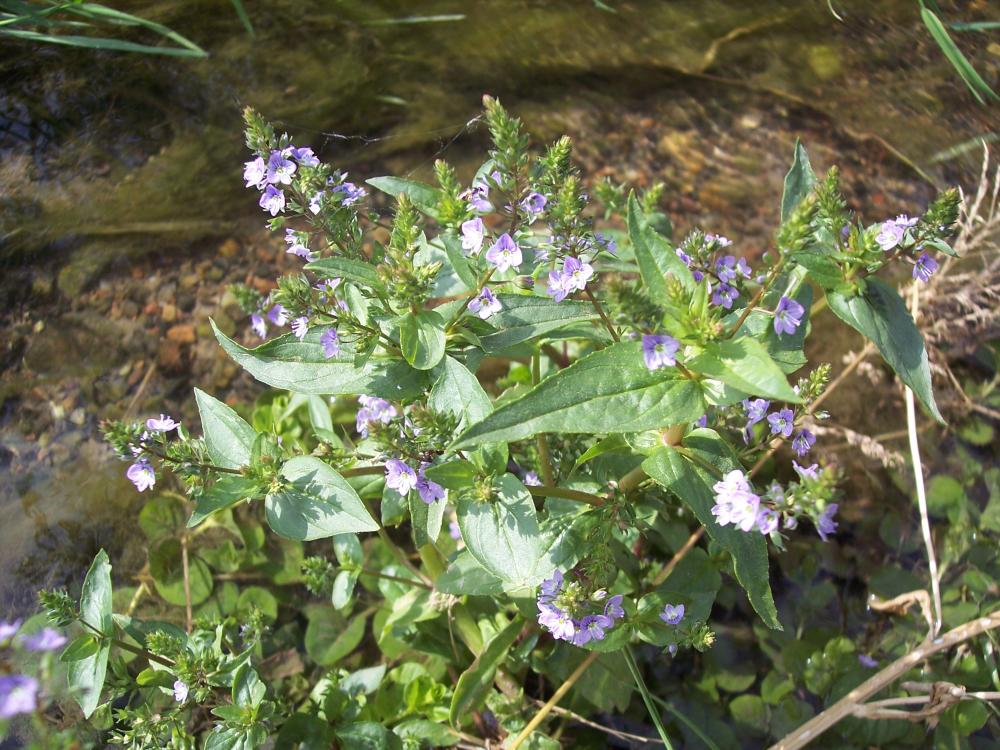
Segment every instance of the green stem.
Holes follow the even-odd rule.
[[[604,505],[606,501],[603,497],[580,491],[553,486],[544,486],[529,486],[525,488],[534,496],[541,497],[549,497],[572,500],[589,504],[596,507]]]
[[[593,294],[589,288],[585,290],[585,294],[589,299],[605,325],[612,338],[616,343],[620,341],[619,336],[596,297]]]
[[[536,443],[543,480],[546,485],[555,486],[554,472],[546,436],[544,433],[539,433],[536,438]],[[533,386],[537,386],[540,381],[540,354],[537,350],[532,353],[532,366],[531,373]]]
[[[768,277],[747,306],[743,311],[734,325],[726,334],[724,338],[730,338],[738,332],[750,314],[759,304],[768,290],[770,289],[774,282],[779,276],[787,261],[787,256],[783,256],[774,267]]]
[[[468,307],[472,300],[479,296],[484,288],[492,277],[496,270],[496,267],[490,269],[481,281],[473,294],[467,297],[459,309],[445,327],[446,336],[455,327]]]
[[[167,667],[172,667],[176,664],[171,660],[157,656],[146,650],[128,643],[120,639],[113,637],[108,638],[112,644],[131,653],[145,657],[148,661],[157,663]],[[98,638],[103,639],[108,637],[101,631],[82,618],[78,618],[79,623],[94,633]]]
[[[642,677],[641,673],[632,653],[630,647],[627,643],[622,650],[623,654],[635,681],[638,689],[642,697],[648,712],[667,750],[673,750],[673,746],[669,739],[660,717],[659,712],[654,705],[652,697]]]
[[[666,701],[655,695],[651,695],[654,701],[660,705],[673,716],[687,727],[694,734],[701,739],[710,750],[719,750],[718,745],[707,735],[702,731],[700,727],[680,711],[676,709]]]
[[[382,579],[419,587],[428,590],[433,590],[433,587],[420,581],[361,568],[357,569],[359,575]]]

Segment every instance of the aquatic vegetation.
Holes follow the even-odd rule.
[[[836,170],[817,178],[800,144],[787,177],[773,250],[754,265],[737,254],[740,241],[696,230],[677,242],[658,205],[659,187],[638,193],[607,185],[601,198],[625,228],[596,231],[595,212],[564,137],[537,155],[517,118],[487,96],[484,117],[493,146],[467,186],[443,160],[435,163],[436,186],[386,175],[359,184],[247,109],[245,184],[303,269],[279,279],[273,291],[237,287],[249,335],[274,337],[251,349],[215,329],[222,348],[260,383],[292,393],[268,395],[247,415],[199,390],[200,438],[168,415],[105,425],[105,433],[140,492],[174,481],[184,493],[163,493],[145,504],[139,523],[150,542],[148,573],[126,609],[113,599],[110,560],[102,550],[86,577],[79,604],[62,592],[42,592],[42,605],[55,630],[39,638],[48,645],[72,635],[63,653],[70,694],[108,742],[132,748],[377,747],[475,746],[558,747],[560,732],[548,723],[561,696],[574,689],[576,711],[626,712],[637,690],[665,747],[693,734],[710,747],[739,743],[717,714],[724,707],[739,725],[779,738],[809,718],[810,706],[794,694],[799,687],[831,706],[872,664],[851,640],[824,632],[822,642],[795,638],[796,613],[780,608],[770,587],[769,562],[850,534],[837,464],[818,430],[837,369],[806,357],[815,289],[838,318],[871,342],[932,418],[940,420],[922,336],[897,290],[876,275],[890,266],[913,266],[912,277],[927,281],[935,255],[950,255],[960,196],[945,190],[922,215],[867,223],[847,210]],[[776,661],[757,694],[747,692],[757,675],[720,669],[698,685],[700,719],[666,703],[663,680],[646,684],[648,662],[663,670],[696,654],[710,664],[727,628],[713,628],[714,611],[754,631]],[[975,605],[951,633],[912,659],[906,633],[892,643],[905,663],[895,680],[924,658],[1000,626],[1000,617]],[[11,685],[6,703],[26,713],[38,687]],[[532,701],[542,680],[555,690],[550,702]],[[501,364],[503,375],[486,377],[488,362]],[[717,689],[744,694],[723,701]]]

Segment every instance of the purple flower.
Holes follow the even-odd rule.
[[[774,510],[764,507],[760,507],[756,520],[756,524],[761,534],[768,535],[775,531],[778,527],[779,521],[779,516]]]
[[[342,282],[341,277],[335,277],[331,279],[326,279],[317,283],[314,288],[321,293],[321,301],[326,302],[332,299],[337,289]]]
[[[878,661],[866,654],[858,654],[858,661],[860,665],[866,668],[876,668],[878,665]]]
[[[460,527],[457,521],[449,521],[449,535],[453,540],[458,541],[462,541],[462,536],[461,532]]]
[[[713,292],[711,298],[712,304],[724,307],[726,309],[732,309],[734,300],[739,297],[739,292],[736,288],[724,283],[720,283]]]
[[[736,256],[728,255],[717,259],[715,266],[716,274],[719,280],[725,284],[732,281],[736,278],[737,274],[735,267],[736,261]]]
[[[342,205],[349,206],[358,202],[367,195],[367,191],[362,187],[360,187],[350,182],[345,182],[333,188],[333,193],[338,193],[343,194]]]
[[[692,261],[691,257],[678,247],[675,251],[678,258],[681,259],[684,264],[690,268]]]
[[[476,184],[466,193],[468,209],[482,213],[486,213],[492,210],[492,205],[488,199],[489,189],[487,185],[483,184]]]
[[[321,190],[317,192],[312,196],[310,197],[308,207],[311,213],[315,215],[321,211],[323,201],[326,195],[326,192]]]
[[[474,256],[478,256],[481,251],[485,235],[485,227],[481,218],[477,217],[470,220],[463,222],[461,226],[463,251],[469,255]]]
[[[490,248],[486,253],[486,258],[489,263],[496,267],[497,271],[502,273],[510,269],[520,266],[523,260],[521,250],[508,233],[504,233]]]
[[[547,294],[551,295],[556,302],[561,302],[568,296],[571,290],[566,284],[567,280],[562,272],[554,271],[550,271],[548,275],[548,281],[546,289]]]
[[[706,242],[715,244],[720,248],[730,247],[733,244],[731,240],[722,235],[706,234],[705,237]]]
[[[678,625],[683,620],[685,612],[685,604],[674,605],[669,603],[664,605],[663,611],[659,616],[666,624],[674,626]]]
[[[479,316],[482,320],[486,320],[496,313],[500,312],[503,306],[488,287],[484,287],[481,293],[470,302],[468,307],[469,311]]]
[[[290,228],[286,230],[285,240],[288,245],[286,252],[297,256],[309,261],[315,260],[315,256],[304,243],[307,241],[308,235],[303,232],[297,232]]]
[[[794,413],[791,409],[787,407],[766,417],[770,427],[770,432],[775,435],[780,435],[785,438],[790,437],[793,431],[794,425]]]
[[[290,156],[297,161],[303,166],[310,167],[318,166],[320,162],[310,147],[295,148],[294,146],[289,149]]]
[[[258,312],[253,314],[250,316],[252,329],[261,339],[266,338],[267,332],[267,327],[263,316]]]
[[[428,479],[425,475],[425,469],[429,464],[424,463],[420,466],[417,478],[416,488],[422,501],[428,505],[432,504],[436,501],[446,499],[447,493],[444,487],[439,484]]]
[[[925,283],[929,282],[930,278],[938,269],[939,265],[929,254],[925,252],[919,257],[914,266],[912,273],[913,278],[921,281]]]
[[[30,713],[34,712],[37,707],[38,682],[32,677],[25,675],[7,675],[0,678],[0,720],[8,720],[19,714]]]
[[[889,220],[882,223],[879,233],[876,237],[876,241],[884,252],[888,252],[900,244],[903,240],[907,224],[901,224],[894,220]],[[905,218],[905,216],[899,218]]]
[[[577,646],[581,646],[591,641],[598,641],[603,640],[606,636],[606,630],[611,629],[614,625],[614,621],[609,617],[603,614],[589,615],[582,618],[579,628],[573,638],[573,644]]]
[[[329,328],[320,336],[320,343],[323,349],[324,357],[328,359],[339,355],[341,350],[338,333],[335,328]]]
[[[385,482],[387,486],[403,496],[408,495],[411,490],[415,488],[418,480],[416,472],[405,463],[398,459],[391,459],[385,463],[386,477]]]
[[[896,217],[895,221],[896,225],[906,229],[911,228],[917,224],[919,220],[918,218],[911,218],[905,214],[901,214]]]
[[[177,428],[180,423],[175,421],[172,417],[165,415],[161,413],[159,418],[149,418],[146,422],[146,427],[149,432],[169,432]]]
[[[706,428],[708,424],[708,415],[704,413],[699,419],[694,422],[695,426],[701,428]]]
[[[606,250],[610,255],[615,255],[617,251],[617,244],[613,238],[606,236],[601,233],[595,233],[595,241],[600,248]]]
[[[815,436],[807,429],[802,429],[799,433],[792,441],[791,445],[798,457],[802,457],[807,454],[816,441]]]
[[[676,362],[675,356],[679,350],[681,344],[675,339],[666,335],[644,335],[642,339],[642,346],[645,364],[649,370],[655,370],[665,366],[674,366]]]
[[[387,424],[399,415],[396,407],[384,399],[362,395],[358,398],[363,408],[358,411],[356,418],[356,429],[364,439],[369,436],[368,427],[374,423]]]
[[[533,471],[528,471],[525,475],[523,483],[527,486],[541,486],[542,483],[537,472],[532,470]]]
[[[692,277],[695,282],[700,282],[704,279],[705,275],[702,271],[692,269]],[[709,283],[709,291],[711,291],[711,286]]]
[[[564,581],[564,577],[561,571],[555,570],[550,578],[544,580],[540,585],[540,589],[539,600],[547,600],[542,603],[548,603],[561,592]]]
[[[749,532],[756,524],[760,501],[759,496],[753,493],[753,489],[741,470],[733,470],[713,486],[716,503],[711,510],[720,526],[734,524],[745,532]]]
[[[280,327],[285,325],[287,321],[287,312],[283,306],[279,304],[274,304],[267,313],[268,319],[275,325]]]
[[[155,486],[155,472],[148,460],[143,458],[137,461],[130,466],[126,472],[126,477],[134,484],[138,491],[142,492]]]
[[[529,224],[536,220],[544,211],[547,203],[547,198],[543,195],[537,192],[531,192],[521,203],[521,207],[527,215]]]
[[[767,414],[767,411],[770,405],[769,401],[762,398],[746,399],[742,403],[747,419],[747,428],[763,420]]]
[[[297,168],[295,163],[288,159],[282,151],[272,151],[267,163],[267,181],[273,185],[281,184],[288,185],[292,183],[292,176]]]
[[[303,340],[307,334],[309,326],[309,319],[305,316],[301,316],[294,319],[291,324],[291,328],[294,336],[300,340]]]
[[[819,471],[818,464],[814,463],[807,467],[800,466],[793,458],[792,464],[793,468],[801,479],[815,480],[819,480]]]
[[[285,197],[283,191],[274,187],[273,185],[267,185],[259,201],[260,207],[271,214],[271,216],[275,216],[283,211],[285,207]]]
[[[783,334],[794,334],[800,324],[805,311],[802,305],[793,299],[782,296],[775,310],[774,317],[774,330],[779,336]]]
[[[555,639],[560,640],[573,641],[576,631],[576,624],[570,616],[562,610],[553,606],[542,604],[539,608],[538,623],[552,634]]]
[[[246,182],[246,188],[254,187],[258,189],[263,189],[267,183],[267,167],[262,157],[257,158],[247,162],[246,161],[243,176]]]
[[[571,256],[564,258],[562,272],[563,284],[566,289],[571,291],[576,290],[583,291],[594,272],[591,265]]]
[[[7,642],[17,633],[21,625],[22,621],[20,618],[12,622],[6,621],[4,622],[0,622],[0,644]]]
[[[751,269],[744,257],[740,257],[736,264],[736,271],[745,278],[749,279],[752,275]]]
[[[621,619],[625,617],[625,612],[622,606],[623,595],[619,594],[611,597],[606,603],[604,611],[604,615],[614,620]]]
[[[817,530],[819,535],[824,542],[828,541],[828,536],[836,532],[838,524],[834,519],[838,508],[838,504],[834,503],[827,506],[817,520],[816,523]]]
[[[53,651],[62,647],[67,643],[67,638],[55,629],[47,627],[36,633],[28,636],[24,636],[21,640],[23,645],[26,650],[34,652],[42,652]]]
[[[189,688],[187,684],[179,679],[173,683],[173,693],[175,701],[179,703],[183,703],[187,700],[189,692]]]

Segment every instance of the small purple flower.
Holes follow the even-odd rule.
[[[317,283],[314,288],[321,293],[321,301],[326,302],[332,299],[337,289],[342,282],[342,278],[338,277],[333,277],[335,278],[326,279]]]
[[[570,256],[564,259],[562,272],[563,284],[567,290],[574,290],[583,291],[587,283],[592,277],[594,273],[592,266],[574,257]]]
[[[358,411],[356,418],[356,429],[363,438],[369,437],[368,427],[374,423],[389,424],[398,414],[396,407],[384,399],[362,395],[358,398],[363,408]]]
[[[301,165],[307,167],[313,167],[317,166],[321,163],[310,147],[301,147],[303,148],[290,147],[290,156],[297,161]]]
[[[418,480],[416,472],[405,463],[398,459],[391,459],[385,463],[386,477],[385,482],[387,486],[403,496],[408,495],[410,491],[415,488]]]
[[[486,259],[501,273],[513,268],[520,266],[523,260],[520,248],[508,233],[504,233],[490,248],[486,253]]]
[[[346,206],[350,206],[358,202],[367,195],[367,191],[362,187],[360,187],[351,182],[345,182],[333,188],[332,192],[342,194],[342,205]]]
[[[884,252],[887,252],[898,246],[903,240],[907,226],[891,219],[882,223],[879,233],[876,237],[876,241]]]
[[[673,366],[677,363],[675,357],[680,348],[680,343],[675,339],[667,335],[644,335],[642,339],[642,346],[645,364],[649,370],[655,370],[665,366]]]
[[[183,703],[187,700],[189,692],[189,688],[187,684],[178,678],[173,685],[173,693],[175,701],[179,703]]]
[[[762,398],[745,399],[742,403],[747,419],[747,428],[761,421],[766,417],[770,402]]]
[[[713,486],[715,494],[716,505],[712,507],[711,511],[720,526],[734,524],[744,532],[748,532],[756,525],[758,512],[760,505],[760,498],[754,492],[743,472],[739,470],[733,470]]]
[[[736,278],[737,274],[735,267],[736,261],[735,256],[729,255],[717,259],[715,266],[716,275],[720,281],[727,285]]]
[[[744,257],[740,257],[737,262],[735,268],[738,273],[745,278],[749,279],[752,275],[752,271],[745,258]]]
[[[299,339],[300,341],[304,339],[307,334],[309,327],[309,319],[305,316],[300,316],[292,321],[291,326],[292,331],[295,337]]]
[[[552,634],[554,638],[558,640],[573,641],[577,630],[576,624],[570,616],[561,609],[549,605],[541,604],[539,608],[538,623]]]
[[[756,524],[761,534],[766,536],[777,530],[779,523],[779,515],[773,510],[762,506],[758,511],[756,520]]]
[[[271,214],[271,216],[276,216],[284,210],[285,206],[285,197],[283,191],[274,187],[273,185],[267,185],[259,201],[260,207]]]
[[[34,652],[44,652],[53,651],[62,647],[67,643],[67,638],[58,631],[52,628],[47,627],[36,633],[24,637],[20,640],[26,650]]]
[[[807,454],[816,441],[815,436],[807,429],[802,429],[799,433],[793,440],[791,444],[792,448],[800,458]]]
[[[766,417],[770,427],[770,432],[775,435],[780,435],[785,438],[791,437],[794,427],[794,413],[791,409],[787,407]]]
[[[567,280],[563,273],[558,271],[550,271],[548,275],[548,281],[546,289],[547,294],[551,295],[556,302],[561,302],[569,295],[572,290],[566,284]]]
[[[598,232],[599,233],[595,233],[595,241],[601,250],[602,249],[612,255],[616,255],[617,249],[617,244],[613,238],[604,235]]]
[[[712,304],[723,307],[727,310],[733,308],[733,303],[739,296],[739,291],[734,287],[724,283],[720,283],[715,289],[712,294],[711,299]]]
[[[457,521],[449,521],[449,535],[453,540],[458,541],[462,541],[462,536],[461,532],[460,527]]]
[[[146,427],[149,432],[169,432],[177,428],[180,424],[171,417],[161,413],[159,418],[149,418],[146,422]]]
[[[465,253],[471,256],[478,256],[481,251],[486,232],[484,223],[481,218],[477,217],[462,223],[461,227],[462,235],[462,246]]]
[[[258,189],[263,189],[267,183],[267,167],[262,157],[257,158],[247,162],[246,161],[243,176],[246,182],[246,188],[254,187]]]
[[[287,158],[283,151],[272,151],[267,163],[267,181],[273,185],[283,184],[287,185],[291,184],[293,175],[297,168],[296,164]]]
[[[921,281],[925,283],[929,282],[931,276],[937,271],[939,264],[926,252],[919,257],[914,266],[912,273],[913,278]]]
[[[827,506],[817,520],[816,525],[818,533],[821,538],[824,542],[828,541],[828,536],[836,532],[838,524],[834,519],[838,509],[838,504],[834,503]]]
[[[529,224],[536,220],[544,211],[547,203],[547,198],[543,195],[537,192],[531,192],[521,203],[521,207],[527,215]]]
[[[486,213],[491,211],[493,207],[488,199],[489,187],[484,183],[477,183],[470,188],[465,194],[468,202],[468,209],[482,213]]]
[[[603,614],[589,615],[582,618],[579,628],[572,641],[575,646],[582,646],[591,641],[598,641],[603,640],[606,636],[606,630],[611,629],[614,625],[614,621],[609,617]]]
[[[308,238],[308,234],[303,232],[297,232],[290,228],[286,230],[285,241],[288,246],[286,252],[302,258],[308,261],[316,259],[305,243]]]
[[[308,208],[312,214],[317,215],[322,209],[322,205],[326,195],[326,192],[321,190],[312,195],[309,200]]]
[[[677,643],[669,643],[666,648],[667,652],[672,656],[676,655],[678,648]]]
[[[329,328],[321,335],[320,340],[325,358],[329,359],[339,355],[341,350],[338,333],[335,328]]]
[[[707,243],[713,243],[720,248],[730,247],[733,244],[731,240],[722,235],[706,234],[705,239]]]
[[[699,419],[694,422],[695,426],[701,428],[706,428],[708,424],[708,415],[704,413]]]
[[[258,312],[252,314],[250,317],[252,330],[261,338],[266,338],[267,332],[267,327],[263,316]]]
[[[876,668],[879,662],[870,656],[866,654],[858,654],[858,661],[860,665],[866,668]]]
[[[564,581],[564,577],[561,571],[555,570],[550,578],[544,579],[540,586],[539,600],[545,599],[547,603],[561,592]]]
[[[18,619],[12,622],[6,621],[0,623],[0,644],[7,642],[14,637],[18,631],[22,623],[22,619]]]
[[[614,620],[621,619],[625,617],[625,611],[622,606],[623,595],[619,594],[608,599],[605,606],[604,615]]]
[[[674,605],[669,603],[664,605],[663,610],[659,616],[666,624],[674,626],[678,625],[683,620],[685,612],[685,604]]]
[[[271,307],[267,313],[268,319],[275,325],[280,327],[285,325],[287,321],[287,312],[283,306],[279,304],[276,304]]]
[[[792,464],[793,468],[801,479],[815,480],[819,480],[819,467],[817,463],[814,463],[807,467],[800,466],[793,458]]]
[[[684,264],[689,267],[691,266],[692,260],[690,256],[682,250],[679,246],[675,251],[678,258],[681,259]]]
[[[783,334],[794,334],[796,330],[801,324],[801,319],[805,312],[804,307],[799,303],[793,299],[782,296],[775,310],[774,317],[774,330],[779,336]]]
[[[429,464],[424,463],[420,467],[417,478],[416,488],[422,501],[426,504],[430,505],[439,500],[445,500],[447,496],[447,492],[443,486],[427,478],[425,474],[425,469]]]
[[[542,483],[537,472],[532,470],[533,471],[528,471],[525,475],[523,483],[527,486],[541,486]]]
[[[701,270],[692,269],[692,277],[695,282],[701,282],[705,278],[705,274]],[[711,291],[711,285],[709,282],[708,288],[709,286],[709,291]]]
[[[0,678],[0,720],[8,720],[20,714],[31,713],[35,711],[37,707],[38,682],[32,677],[25,675],[7,675]]]
[[[126,473],[126,477],[134,484],[138,491],[142,492],[155,486],[156,479],[154,469],[147,459],[141,459],[130,465]]]
[[[901,227],[904,229],[911,228],[917,224],[919,220],[918,218],[911,218],[905,214],[901,214],[896,217],[895,221],[896,225]]]
[[[503,306],[488,287],[484,287],[481,293],[470,302],[468,307],[469,311],[479,316],[482,320],[486,320],[496,313],[500,312]]]

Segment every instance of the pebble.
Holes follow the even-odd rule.
[[[190,344],[195,342],[196,338],[195,327],[190,324],[181,324],[173,326],[167,330],[166,335],[167,339],[174,342],[182,344]]]
[[[161,317],[164,322],[170,323],[176,320],[178,313],[177,307],[172,304],[165,304],[161,311]]]

